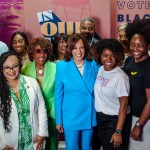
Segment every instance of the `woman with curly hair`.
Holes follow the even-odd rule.
[[[28,52],[28,43],[29,45],[28,41],[27,36],[24,32],[18,31],[16,32],[14,32],[11,37],[10,42],[10,47],[9,47],[11,51],[15,51],[19,56],[21,59],[23,65],[29,62],[30,62],[29,59],[27,52]]]
[[[132,114],[132,121],[131,136],[130,141],[129,150],[148,150],[150,147],[150,139],[149,141],[150,135],[149,133],[150,129],[150,58],[148,54],[148,48],[150,44],[150,19],[145,19],[147,20],[136,20],[131,23],[129,23],[126,29],[126,36],[130,43],[130,50],[132,54],[125,62],[124,69],[125,71],[128,75],[130,79],[131,90],[130,98]]]
[[[78,149],[87,150],[91,150],[92,137],[93,133],[93,127],[96,126],[96,113],[94,107],[94,95],[93,90],[96,77],[99,66],[93,61],[89,57],[89,46],[87,42],[81,34],[74,34],[68,37],[66,54],[64,60],[56,63],[56,73],[55,96],[55,102],[56,122],[56,126],[57,130],[61,133],[64,131],[66,146],[66,150],[80,150]]]
[[[67,40],[69,36],[68,35],[64,33],[59,33],[61,34],[56,35],[53,41],[53,52],[55,60],[56,61],[58,61],[63,60],[66,52],[66,46]]]
[[[42,150],[42,145],[44,137],[48,136],[48,130],[47,115],[44,100],[38,84],[36,80],[32,78],[24,76],[20,74],[21,65],[21,61],[17,54],[11,51],[3,53],[0,57],[0,149],[7,150],[36,150],[34,149]]]
[[[56,150],[57,148],[57,136],[55,119],[54,104],[54,90],[55,78],[55,74],[56,70],[55,63],[51,62],[48,61],[50,57],[52,54],[52,46],[51,42],[46,39],[42,38],[36,38],[30,41],[28,48],[28,53],[31,63],[29,63],[23,66],[22,70],[22,74],[35,78],[38,82],[41,88],[42,93],[44,97],[46,107],[48,116],[49,137],[50,138],[46,138],[46,150]]]
[[[97,120],[98,126],[99,138],[101,145],[103,148],[103,150],[127,150],[128,148],[128,143],[130,127],[130,110],[128,106],[129,86],[129,79],[128,77],[120,67],[123,64],[124,60],[124,49],[121,43],[115,39],[103,39],[97,43],[95,47],[95,60],[96,60],[98,64],[102,64],[102,65],[99,70],[98,73],[94,87],[95,103],[95,108],[97,112]]]

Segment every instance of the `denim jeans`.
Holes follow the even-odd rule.
[[[131,121],[131,115],[127,115],[123,130],[122,135],[123,144],[118,148],[114,148],[114,147],[113,143],[110,143],[110,140],[116,129],[117,124],[118,120],[118,116],[116,115],[108,115],[101,113],[103,112],[98,112],[97,115],[97,120],[99,136],[99,141],[101,145],[103,148],[103,150],[128,150],[128,146],[130,133]]]

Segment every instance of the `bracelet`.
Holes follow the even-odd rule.
[[[122,134],[122,130],[116,129],[115,133],[122,135],[120,134]]]
[[[143,126],[138,120],[135,125],[137,127],[142,128]]]

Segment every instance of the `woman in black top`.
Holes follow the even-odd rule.
[[[141,20],[135,21],[129,24],[126,29],[126,36],[128,39],[130,43],[130,48],[132,55],[133,56],[128,57],[125,63],[124,69],[128,75],[130,79],[130,83],[131,87],[130,95],[132,114],[132,121],[131,136],[130,141],[129,150],[148,150],[150,146],[149,137],[150,139],[150,133],[149,135],[150,127],[150,119],[149,121],[150,115],[150,58],[148,55],[148,48],[150,44],[150,19],[146,19],[148,20]]]

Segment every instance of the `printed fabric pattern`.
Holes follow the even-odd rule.
[[[20,97],[21,101],[19,103],[19,101],[12,89],[10,88],[11,93],[11,97],[12,97],[15,103],[18,113],[19,125],[18,142],[18,150],[34,150],[34,149],[32,141],[32,131],[30,115],[30,102],[29,97],[26,91],[25,86],[24,86],[26,82],[22,75],[20,75]]]

